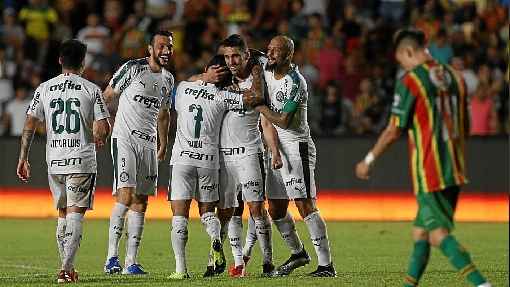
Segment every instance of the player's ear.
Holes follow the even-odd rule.
[[[58,60],[60,65],[64,64],[63,63],[63,61],[62,57],[58,57],[60,58]]]
[[[153,55],[153,48],[150,44],[149,46],[148,44],[147,49],[149,53],[149,55]]]

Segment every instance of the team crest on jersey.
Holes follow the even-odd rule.
[[[442,91],[446,91],[450,85],[452,81],[450,74],[446,72],[443,66],[437,66],[432,68],[431,68],[429,72],[429,77],[431,81],[438,89]]]
[[[284,102],[285,98],[285,94],[281,91],[278,91],[276,94],[276,100],[279,102]]]

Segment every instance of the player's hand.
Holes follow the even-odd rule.
[[[211,65],[203,75],[202,73],[202,79],[204,82],[211,83],[216,83],[220,82],[223,78],[223,77],[227,75],[228,71],[226,67],[223,67],[219,65]]]
[[[370,169],[370,165],[367,165],[364,160],[361,160],[356,166],[356,175],[359,179],[368,180],[369,178]]]
[[[281,159],[281,154],[278,152],[272,155],[271,161],[271,165],[274,170],[282,168],[283,164],[282,157]]]
[[[167,151],[167,148],[165,147],[161,148],[161,146],[158,150],[157,157],[158,161],[161,162],[165,160]]]
[[[20,180],[24,182],[27,182],[30,177],[30,165],[28,161],[29,160],[19,160],[17,167],[17,175]]]
[[[102,139],[96,138],[94,140],[96,148],[98,149],[104,147],[105,143]]]

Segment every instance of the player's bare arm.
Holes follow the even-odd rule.
[[[111,126],[113,127],[114,122],[116,113],[117,111],[117,106],[115,105],[115,101],[119,96],[121,94],[116,93],[113,88],[109,84],[106,89],[103,92],[103,97],[111,117],[110,118],[109,117]]]
[[[261,65],[255,65],[252,69],[253,82],[250,89],[243,92],[243,100],[244,104],[251,107],[255,107],[263,104],[264,100],[264,95],[262,69]]]
[[[170,123],[170,111],[167,107],[163,107],[159,110],[157,124],[158,132],[159,146],[158,151],[157,158],[158,156],[158,161],[164,161],[164,160],[166,156],[168,141],[168,135]]]
[[[37,118],[27,115],[24,126],[21,138],[19,159],[16,172],[19,179],[26,183],[30,177],[30,165],[28,160],[28,156],[33,139],[34,134],[39,121]]]
[[[366,180],[369,179],[370,170],[376,158],[383,154],[402,134],[402,130],[395,125],[391,120],[390,122],[383,132],[382,132],[373,148],[368,153],[364,160],[360,161],[356,166],[356,174],[358,178]]]
[[[279,143],[278,134],[276,130],[272,124],[262,114],[261,119],[261,125],[264,138],[265,142],[269,149],[271,153],[271,165],[273,169],[277,169],[282,168],[283,164],[278,146]]]
[[[220,81],[223,77],[227,75],[228,72],[226,68],[219,65],[214,65],[210,67],[203,73],[201,74],[194,75],[188,78],[188,81],[194,81],[201,80],[208,83],[216,83]]]
[[[99,148],[104,146],[108,137],[110,136],[111,131],[111,127],[109,122],[108,119],[100,119],[102,120],[94,121],[93,126],[93,134],[96,145]]]

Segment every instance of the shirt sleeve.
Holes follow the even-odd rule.
[[[128,61],[118,69],[116,73],[113,76],[109,83],[109,84],[113,89],[115,93],[120,94],[124,91],[125,88],[129,86],[132,81],[132,80],[135,75],[136,66],[134,61]]]
[[[294,70],[290,72],[290,76],[293,82],[287,87],[286,93],[288,94],[284,103],[282,111],[288,113],[294,113],[297,109],[300,103],[305,99],[307,90],[306,84],[299,76],[297,72]]]
[[[31,102],[27,111],[27,115],[29,115],[36,118],[41,121],[43,121],[45,117],[44,111],[44,107],[42,101],[42,90],[41,86],[39,86],[34,93],[34,96]]]
[[[219,95],[219,100],[221,100],[224,104],[225,109],[230,110],[242,110],[244,107],[243,99],[243,95],[241,92],[224,90],[220,90]]]
[[[163,96],[163,106],[170,110],[174,108],[174,104],[173,104],[175,96],[174,81],[173,77],[169,77],[168,79],[169,89],[167,92],[165,89],[166,94],[164,95]]]
[[[402,80],[398,80],[395,88],[395,92],[391,112],[391,120],[397,127],[402,129],[406,129],[410,126],[412,117],[414,110],[415,98],[402,82]]]
[[[94,102],[94,120],[96,121],[104,119],[110,117],[109,113],[107,108],[102,94],[99,88],[95,91]]]

